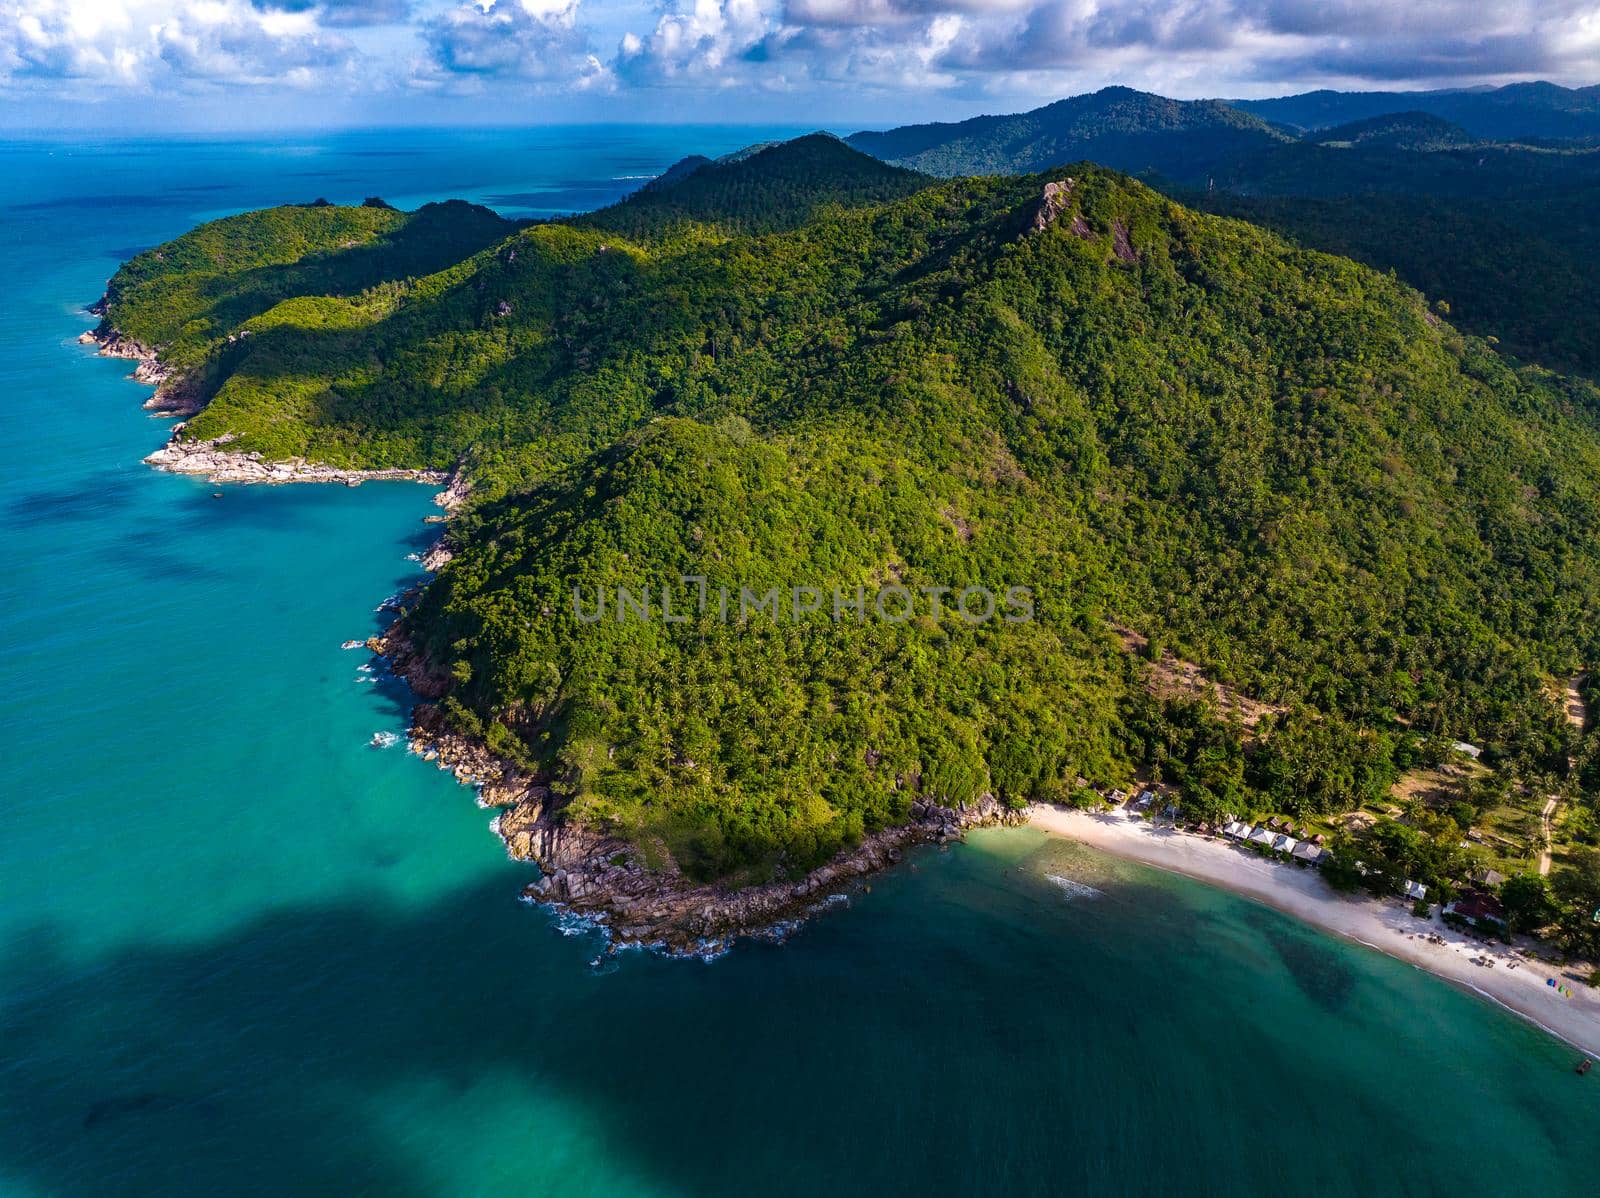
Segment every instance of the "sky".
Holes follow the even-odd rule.
[[[1600,0],[939,0],[0,0],[0,130],[207,131],[388,125],[510,125],[615,121],[770,123],[855,128],[1023,109],[1113,83],[1183,98],[1270,96],[1321,88],[1383,90],[1491,85],[1535,78],[1576,86],[1600,82]]]

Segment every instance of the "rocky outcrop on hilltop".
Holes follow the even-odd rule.
[[[1032,223],[1032,231],[1041,232],[1052,226],[1069,205],[1071,196],[1077,181],[1069,176],[1064,180],[1046,183]]]

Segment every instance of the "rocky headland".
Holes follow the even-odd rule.
[[[233,438],[227,434],[213,440],[191,441],[183,439],[182,424],[174,428],[172,438],[167,445],[147,456],[144,461],[155,468],[172,473],[202,475],[216,483],[336,483],[354,486],[366,481],[407,480],[439,485],[450,484],[451,489],[441,493],[441,506],[454,506],[442,498],[453,494],[457,485],[447,472],[401,468],[379,469],[341,469],[297,457],[280,460],[265,459],[257,452],[238,452],[224,448]]]
[[[143,459],[146,464],[170,473],[200,475],[215,483],[333,483],[354,486],[366,481],[402,480],[447,486],[436,499],[442,507],[452,511],[466,499],[466,484],[458,472],[398,468],[376,469],[345,469],[297,458],[265,460],[260,453],[229,450],[224,447],[235,438],[230,433],[208,441],[184,438],[185,424],[174,424],[169,442]],[[101,319],[97,326],[79,336],[79,343],[99,345],[99,355],[137,361],[132,378],[156,389],[142,407],[162,417],[186,417],[195,415],[205,405],[198,380],[171,369],[159,359],[159,349],[125,336],[109,322],[107,295],[86,310]]]
[[[909,846],[958,840],[968,828],[1025,820],[989,795],[957,808],[920,798],[910,806],[910,822],[875,833],[803,877],[737,888],[688,879],[671,860],[646,864],[637,845],[617,835],[568,820],[547,781],[493,754],[482,742],[449,730],[435,701],[448,692],[451,682],[411,645],[401,620],[367,646],[384,657],[422,699],[412,715],[411,748],[479,791],[481,805],[499,810],[494,826],[513,858],[537,863],[542,875],[523,891],[528,900],[582,916],[605,928],[613,945],[642,944],[681,954],[702,954],[740,936],[769,934],[807,916],[855,881],[898,862]]]
[[[180,418],[195,415],[204,405],[198,381],[173,370],[160,361],[157,349],[124,335],[109,323],[107,296],[88,307],[89,314],[100,317],[99,325],[79,336],[79,343],[98,345],[101,356],[131,360],[137,363],[131,376],[137,381],[154,387],[155,391],[143,404],[144,408],[159,416]]]

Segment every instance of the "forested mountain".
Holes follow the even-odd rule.
[[[1592,385],[1510,365],[1395,279],[1241,223],[1195,212],[1106,169],[936,182],[891,174],[837,144],[805,139],[685,176],[600,215],[524,228],[439,273],[347,295],[303,294],[242,321],[211,403],[181,435],[351,465],[450,466],[462,460],[477,502],[451,525],[454,556],[406,619],[406,632],[443,683],[446,720],[547,778],[569,818],[611,831],[698,877],[789,877],[926,802],[1058,797],[1160,768],[1198,818],[1257,803],[1302,813],[1343,809],[1381,794],[1425,734],[1476,740],[1512,775],[1565,771],[1572,735],[1546,687],[1600,652],[1600,399]],[[1153,697],[1117,629],[1135,629],[1279,711],[1246,737],[1205,704]],[[967,587],[1026,588],[1032,618],[970,620],[955,602]],[[158,327],[163,299],[117,277],[108,319]],[[224,262],[259,235],[259,217],[207,226]],[[910,619],[877,618],[870,597],[886,586],[910,591]],[[617,588],[656,596],[654,617],[618,619]],[[779,610],[741,610],[741,595],[772,592]],[[790,608],[793,587],[818,588],[814,611]],[[679,623],[659,611],[661,587],[671,587]],[[819,175],[819,153],[845,168]]]
[[[1579,139],[1600,136],[1600,85],[1571,89],[1544,82],[1516,83],[1495,89],[1350,93],[1324,90],[1273,99],[1227,101],[1233,106],[1273,122],[1303,129],[1319,129],[1401,112],[1424,112],[1453,122],[1482,140]]]
[[[1219,102],[1181,103],[1116,88],[1010,117],[984,117],[957,125],[913,126],[881,134],[854,134],[849,143],[893,162],[942,175],[1034,171],[1087,159],[1133,172],[1185,203],[1267,224],[1310,245],[1390,269],[1448,306],[1464,328],[1497,339],[1516,355],[1557,368],[1600,376],[1600,275],[1592,249],[1600,232],[1600,151],[1591,146],[1538,147],[1488,142],[1439,115],[1414,109],[1385,113],[1378,98],[1376,115],[1355,105],[1355,121],[1296,137],[1281,127],[1238,122],[1239,113]],[[1343,115],[1332,103],[1341,93],[1325,93],[1328,114]],[[1499,104],[1523,93],[1501,88]],[[1569,94],[1571,104],[1587,103],[1584,92]],[[1098,135],[1101,126],[1115,126],[1115,135]]]
[[[1122,87],[1110,87],[1094,94],[1067,98],[1024,114],[978,117],[962,122],[908,126],[884,132],[859,132],[846,139],[854,149],[936,176],[1032,172],[1079,160],[1089,160],[1134,174],[1149,172],[1174,180],[1203,181],[1209,171],[1245,155],[1292,139],[1260,119],[1217,101],[1178,101]]]
[[[107,291],[120,332],[144,344],[162,347],[162,362],[181,370],[201,362],[227,333],[288,297],[303,295],[352,295],[383,283],[434,273],[505,237],[517,226],[488,209],[457,201],[427,205],[413,213],[403,213],[373,198],[359,208],[340,207],[321,202],[268,209],[207,223],[171,242],[138,255],[120,268]]]
[[[1382,148],[1413,151],[1425,151],[1467,147],[1480,141],[1458,125],[1424,112],[1404,112],[1373,117],[1309,133],[1304,140],[1311,144],[1334,148]]]
[[[817,133],[779,145],[755,147],[712,161],[699,156],[681,160],[656,180],[622,202],[572,222],[582,227],[607,228],[632,236],[655,235],[690,224],[710,225],[727,232],[759,233],[795,227],[826,205],[857,206],[906,196],[931,181],[925,175],[888,165],[851,149],[832,135]]]

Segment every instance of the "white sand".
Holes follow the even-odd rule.
[[[1158,827],[1125,813],[1093,814],[1035,804],[1028,814],[1032,826],[1075,839],[1109,854],[1179,873],[1264,903],[1328,931],[1372,947],[1495,1001],[1585,1052],[1600,1057],[1600,991],[1557,967],[1529,959],[1500,942],[1482,943],[1450,928],[1437,918],[1421,921],[1401,902],[1340,895],[1327,886],[1313,868],[1272,861],[1223,840]],[[1551,976],[1573,991],[1569,999],[1546,983]],[[1473,963],[1473,957],[1493,960],[1493,968]],[[1444,939],[1444,945],[1423,938],[1429,932]]]

